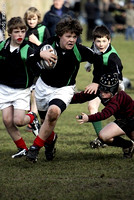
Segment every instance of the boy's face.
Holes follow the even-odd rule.
[[[110,99],[112,96],[113,95],[109,92],[104,91],[106,92],[102,91],[100,91],[100,96],[104,99]]]
[[[71,50],[74,46],[77,40],[77,35],[75,33],[68,32],[64,33],[62,36],[58,37],[60,38],[60,47],[63,49],[67,50]]]
[[[104,51],[105,53],[105,49],[106,50],[108,46],[111,41],[110,39],[107,39],[107,37],[103,37],[99,38],[96,38],[94,41],[94,43],[96,47],[99,51],[103,53]]]
[[[36,14],[32,17],[28,17],[27,19],[27,23],[30,28],[35,28],[38,22],[38,18]]]
[[[16,28],[18,29],[13,29],[12,33],[10,34],[11,40],[11,45],[14,46],[20,46],[23,41],[25,37],[26,30],[24,29]]]

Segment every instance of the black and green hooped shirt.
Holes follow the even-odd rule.
[[[56,66],[53,70],[42,69],[41,72],[41,77],[44,82],[45,83],[53,87],[61,87],[65,86],[74,85],[76,82],[76,78],[80,65],[81,62],[90,61],[88,62],[93,63],[94,59],[94,55],[93,51],[89,48],[77,43],[75,44],[73,49],[69,50],[65,50],[59,47],[59,38],[56,36],[53,37],[48,39],[48,41],[40,46],[40,48],[45,44],[49,44],[53,46],[53,45],[57,52],[58,60]],[[35,55],[35,60],[37,57],[37,55]],[[39,52],[36,53],[39,54]]]
[[[33,83],[34,76],[34,72],[38,69],[36,65],[37,64],[32,63],[32,65],[30,64],[31,63],[27,64],[27,60],[29,56],[33,54],[34,52],[30,46],[27,43],[23,42],[21,46],[17,49],[12,52],[10,52],[10,38],[0,43],[0,84],[6,85],[13,88],[26,88],[30,87]]]

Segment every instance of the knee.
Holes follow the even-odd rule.
[[[104,133],[105,132],[100,131],[99,136],[99,138],[103,143],[108,144],[112,142],[113,140],[113,138],[109,137],[110,136]]]
[[[93,114],[97,112],[98,112],[98,107],[97,106],[92,104],[93,103],[89,103],[88,105],[88,109],[91,114]]]
[[[102,133],[104,132],[100,131],[99,135],[99,139],[104,142],[106,142],[104,143],[108,142],[108,138],[105,136],[106,135]]]
[[[56,106],[50,106],[50,107],[47,114],[49,121],[52,122],[57,120],[60,114],[61,113],[60,108],[59,108]]]
[[[19,127],[23,126],[24,120],[25,119],[19,118],[14,118],[14,124]]]

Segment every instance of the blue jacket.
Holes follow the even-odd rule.
[[[74,12],[70,10],[66,7],[65,8],[64,4],[61,10],[62,12],[61,16],[59,16],[56,14],[56,10],[54,6],[51,6],[50,12],[49,10],[44,16],[43,22],[42,23],[48,28],[50,35],[50,36],[54,36],[55,35],[55,31],[57,23],[63,18],[67,16],[68,15],[69,15],[74,18],[75,18],[75,16]]]

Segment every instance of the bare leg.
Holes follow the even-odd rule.
[[[110,123],[102,129],[99,135],[99,138],[109,145],[109,146],[120,147],[122,148],[123,152],[123,157],[126,158],[132,158],[134,151],[134,142],[131,140],[127,140],[119,136],[126,134],[125,133],[116,123],[112,122]],[[130,136],[130,137],[131,138],[133,136]],[[130,134],[132,135],[133,133]]]
[[[108,143],[112,142],[114,137],[118,136],[125,135],[125,133],[116,123],[112,122],[110,123],[103,128],[100,132],[99,137],[101,139],[105,142]]]
[[[12,155],[12,158],[25,156],[28,149],[23,139],[22,138],[18,129],[16,126],[14,119],[14,116],[15,112],[13,108],[13,106],[9,106],[11,107],[8,107],[2,110],[2,112],[3,122],[7,130],[7,131],[14,142],[19,150],[16,154]],[[20,118],[21,119],[17,118],[17,116],[20,117],[18,116],[20,115],[16,115],[17,122],[19,123],[19,126],[23,121],[22,119],[24,116],[25,111],[21,111],[22,115]],[[29,118],[28,116],[27,120]]]
[[[21,138],[19,130],[17,128],[14,123],[14,117],[13,119],[14,115],[14,110],[12,106],[9,107],[2,110],[2,112],[3,122],[7,130],[11,137],[14,141],[19,140]]]
[[[59,107],[55,105],[51,105],[53,106],[50,106],[48,110],[44,121],[42,125],[39,133],[39,137],[43,140],[46,140],[51,134],[55,127],[57,121],[61,113],[61,111]]]
[[[32,90],[31,95],[31,111],[35,113],[37,116],[38,112],[38,111],[36,103],[35,94],[35,90]]]
[[[13,106],[9,106],[11,107],[8,107],[2,110],[2,112],[3,122],[7,130],[11,137],[14,141],[19,140],[21,138],[20,133],[17,127],[16,128],[16,124],[18,126],[23,126],[29,123],[30,119],[30,117],[26,115],[25,116],[25,111],[23,110],[15,110],[14,111]]]
[[[53,131],[55,127],[57,121],[61,113],[61,111],[59,107],[55,105],[51,105],[48,109],[47,114],[46,113],[45,119],[40,129],[39,135],[36,137],[33,144],[29,149],[27,156],[27,160],[29,160],[33,162],[36,162],[37,160],[38,154],[41,147],[45,146],[45,154],[46,158],[48,161],[53,160],[55,152],[55,146],[56,138],[57,138]],[[49,140],[52,135],[52,142],[48,144],[48,138]]]

